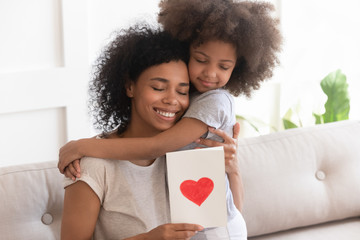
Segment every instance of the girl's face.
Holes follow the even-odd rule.
[[[226,85],[229,80],[236,63],[237,56],[236,53],[236,49],[234,45],[218,40],[210,41],[204,43],[198,46],[191,45],[190,49],[189,74],[191,83],[193,84],[198,91],[202,93],[211,90],[215,89],[220,88]]]
[[[181,61],[171,61],[171,62],[153,66],[142,72],[136,83],[132,82],[127,88],[127,94],[132,100],[132,108],[131,119],[128,131],[131,131],[133,136],[142,136],[146,135],[150,136],[159,132],[167,129],[174,125],[179,118],[183,115],[189,104],[189,98],[188,94],[189,88],[189,80],[187,67],[185,63]]]

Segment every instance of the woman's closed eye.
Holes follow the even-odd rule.
[[[186,95],[184,96],[188,95],[188,90],[183,90],[185,91],[177,91],[177,93],[181,95]],[[160,91],[160,92],[165,90],[165,88],[152,87],[152,89],[156,91]]]
[[[152,87],[153,90],[158,91],[163,91],[164,89],[165,88]]]

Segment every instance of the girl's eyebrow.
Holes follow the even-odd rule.
[[[153,81],[158,81],[164,83],[168,83],[171,81],[169,80],[164,78],[158,77],[153,78],[149,79]],[[178,85],[183,86],[187,86],[185,87],[189,86],[189,83],[182,82]]]
[[[209,56],[202,52],[197,50],[194,50],[194,52],[202,55],[208,58],[209,58]]]
[[[202,55],[207,58],[209,58],[209,56],[204,53],[200,51],[196,51],[196,49],[194,52]],[[226,59],[223,59],[225,60],[220,60],[220,62],[227,62],[234,63],[234,61],[229,59],[230,60]]]

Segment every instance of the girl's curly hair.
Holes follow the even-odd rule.
[[[187,65],[188,59],[188,45],[173,38],[170,34],[158,29],[153,29],[146,25],[137,25],[120,31],[115,38],[105,49],[96,62],[94,68],[94,77],[89,86],[89,109],[94,119],[94,127],[106,133],[118,128],[118,133],[124,132],[130,120],[131,114],[131,100],[126,93],[126,85],[131,81],[136,82],[141,73],[149,67],[172,61],[184,61]]]
[[[249,97],[253,89],[258,89],[262,81],[271,77],[273,73],[273,69],[279,62],[277,54],[281,49],[282,37],[278,27],[279,21],[270,15],[275,8],[272,4],[265,2],[259,2],[228,0],[162,0],[159,4],[160,9],[158,20],[165,30],[170,32],[173,36],[188,43],[197,45],[210,40],[221,40],[235,45],[237,50],[237,62],[229,81],[225,87],[229,92],[236,96],[243,94]]]

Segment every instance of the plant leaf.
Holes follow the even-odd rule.
[[[282,119],[284,128],[285,129],[298,128],[298,126],[293,122],[291,120],[294,112],[292,108],[289,108],[288,111],[287,111]]]
[[[283,118],[283,124],[285,129],[298,128],[298,126],[289,120]]]
[[[321,87],[324,92],[328,97],[327,101],[325,104],[325,108],[326,110],[323,116],[324,123],[345,120],[349,118],[350,104],[350,100],[348,94],[348,85],[346,81],[346,76],[340,71],[342,70],[337,70],[327,75],[321,82]]]
[[[287,112],[285,114],[283,118],[284,119],[290,120],[292,118],[293,112],[292,108],[289,108]]]
[[[250,118],[240,115],[236,115],[236,119],[238,120],[242,120],[246,122],[257,132],[261,134],[261,131],[259,127],[265,127],[263,126],[270,128],[274,131],[278,131],[278,129],[270,124],[265,123],[265,122],[260,119],[252,117]]]
[[[260,133],[260,132],[257,126],[254,125],[256,124],[251,123],[253,122],[244,117],[240,115],[236,115],[236,119],[238,120],[239,119],[246,121],[256,132]]]
[[[323,115],[320,115],[313,113],[313,115],[315,118],[315,124],[322,124],[323,122]]]

